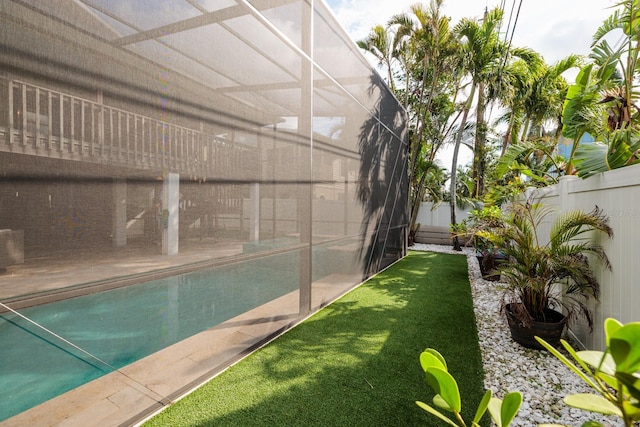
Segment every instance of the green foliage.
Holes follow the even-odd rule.
[[[571,211],[559,216],[552,225],[548,238],[543,240],[539,233],[540,226],[552,211],[550,207],[545,206],[533,196],[524,201],[514,203],[509,207],[510,215],[503,227],[493,228],[477,234],[497,245],[508,260],[498,268],[502,278],[507,284],[505,299],[507,303],[519,303],[524,310],[517,316],[526,323],[532,320],[542,321],[545,311],[550,308],[562,307],[566,310],[568,319],[582,314],[590,325],[592,321],[585,299],[599,297],[599,284],[590,267],[587,254],[593,255],[609,269],[610,265],[603,248],[587,235],[593,231],[605,232],[610,238],[613,234],[606,215],[596,207],[592,212]],[[563,284],[561,294],[555,292],[555,284]]]
[[[567,94],[563,112],[563,135],[576,141],[570,157],[568,173],[572,173],[573,160],[575,156],[575,166],[580,177],[587,177],[596,173],[623,167],[640,162],[640,117],[637,104],[639,97],[637,89],[637,76],[640,71],[640,50],[638,46],[640,42],[640,5],[637,0],[623,0],[616,4],[617,8],[603,23],[594,35],[590,57],[591,63],[583,67]],[[589,133],[599,142],[595,145],[578,143],[584,133]],[[621,37],[614,47],[609,45],[606,36],[616,30],[616,38]]]
[[[640,163],[640,133],[630,128],[625,128],[613,132],[604,138],[604,142],[599,142],[582,146],[577,150],[575,158],[576,168],[580,177],[586,178],[600,172],[604,172],[634,164]]]
[[[484,237],[485,232],[503,227],[505,218],[499,206],[486,206],[481,209],[475,209],[470,211],[467,223],[467,239],[472,239],[473,244],[476,251],[483,255],[488,255],[497,252],[498,248],[491,241]]]
[[[563,135],[568,138],[578,141],[587,132],[595,136],[601,134],[600,127],[596,127],[598,121],[593,118],[598,116],[601,109],[597,104],[599,97],[598,91],[599,87],[593,80],[592,75],[594,64],[588,64],[579,71],[574,84],[570,86],[564,104],[562,116],[563,116]]]
[[[450,224],[450,231],[466,242],[471,242],[478,253],[484,256],[497,253],[498,249],[496,246],[483,236],[483,232],[503,226],[504,222],[504,216],[501,210],[498,206],[485,206],[481,209],[472,209],[469,214],[468,218],[456,224]]]
[[[561,169],[562,158],[555,153],[556,145],[547,138],[540,138],[533,141],[523,141],[517,144],[511,145],[500,159],[494,173],[498,177],[518,177],[522,175],[528,178],[526,185],[540,187],[555,184]]]
[[[577,367],[572,361],[542,339],[536,336],[536,339],[594,390],[597,394],[587,393],[569,395],[564,398],[564,402],[568,405],[576,408],[607,415],[614,415],[622,419],[625,426],[632,427],[635,423],[640,421],[640,322],[632,322],[624,325],[616,320],[609,317],[605,322],[604,327],[607,347],[605,351],[576,351],[565,341],[561,339],[561,343],[578,365]],[[601,426],[601,424],[594,421],[590,421],[582,427]]]
[[[455,427],[478,426],[487,410],[498,427],[505,427],[509,426],[519,411],[522,401],[522,396],[520,392],[512,392],[507,394],[503,400],[492,396],[491,390],[486,391],[476,410],[475,415],[470,424],[466,423],[461,415],[462,401],[456,380],[448,371],[447,364],[443,356],[436,349],[428,348],[420,355],[420,364],[425,373],[427,382],[436,394],[433,400],[433,406],[417,400],[416,405],[450,425]],[[452,418],[441,411],[445,411],[452,414]]]
[[[475,209],[471,211],[469,215],[469,219],[476,225],[482,225],[488,227],[495,227],[502,226],[504,218],[503,217],[502,210],[497,206],[487,206],[480,209]]]
[[[385,26],[379,25],[373,27],[368,37],[358,42],[358,46],[376,57],[381,68],[386,70],[391,91],[402,101],[407,113],[409,129],[409,168],[411,208],[410,227],[414,227],[420,203],[426,199],[436,202],[442,201],[444,184],[447,178],[444,170],[435,164],[436,155],[445,143],[451,130],[450,121],[456,110],[454,100],[459,77],[458,41],[448,26],[451,19],[441,14],[443,0],[433,0],[427,5],[417,4],[410,6],[409,12],[393,16]]]

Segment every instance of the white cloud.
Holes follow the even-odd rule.
[[[542,54],[548,62],[552,63],[572,53],[588,54],[593,33],[612,12],[609,7],[616,4],[616,0],[522,0],[513,41],[514,46],[530,47]],[[363,39],[374,25],[385,24],[392,15],[408,12],[410,5],[415,4],[417,0],[327,0],[328,4],[341,24],[347,31],[353,40]],[[456,0],[445,0],[443,13],[451,18],[454,26],[462,17],[481,18],[486,6],[490,9],[499,5],[502,1]],[[512,17],[512,25],[515,20],[517,8],[520,1],[505,1],[505,31],[511,10],[516,5]],[[422,0],[423,4],[428,5],[429,0]]]

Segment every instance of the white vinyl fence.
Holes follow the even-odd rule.
[[[422,226],[432,226],[449,228],[451,222],[450,213],[450,208],[448,203],[441,203],[434,208],[432,202],[422,202],[418,214],[416,222]],[[467,218],[469,213],[469,209],[464,210],[460,209],[456,209],[456,219],[458,223]]]

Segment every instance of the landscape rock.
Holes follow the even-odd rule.
[[[577,393],[589,393],[593,391],[576,375],[549,352],[524,348],[511,339],[507,323],[500,311],[501,292],[500,283],[484,280],[481,275],[479,265],[473,248],[465,247],[462,252],[452,250],[450,246],[416,244],[409,249],[467,255],[469,278],[471,285],[477,326],[485,376],[485,388],[490,389],[498,397],[503,397],[507,392],[518,391],[522,392],[525,403],[513,425],[527,427],[545,423],[554,423],[577,427],[587,421],[592,420],[614,427],[623,425],[618,418],[605,416],[568,407],[562,400],[566,395]]]

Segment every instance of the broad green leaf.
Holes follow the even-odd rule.
[[[609,375],[602,372],[597,372],[596,377],[600,379],[606,383],[607,385],[613,389],[617,389],[619,387],[618,382],[618,380],[614,377],[616,376]]]
[[[614,335],[623,325],[622,323],[617,320],[613,318],[607,318],[604,323],[604,325],[606,341],[605,343],[608,348],[609,346],[609,341],[610,337]]]
[[[578,85],[584,87],[585,87],[589,84],[590,78],[591,73],[593,68],[593,64],[592,63],[585,66],[581,69],[576,77],[575,81],[577,86]]]
[[[544,178],[533,172],[528,168],[525,168],[521,170],[522,174],[530,178],[535,181],[542,182],[547,182]]]
[[[460,412],[461,408],[461,402],[459,390],[457,383],[453,377],[446,371],[440,368],[435,367],[427,368],[426,375],[427,380],[430,385],[444,400],[454,412]]]
[[[484,395],[478,407],[475,415],[473,421],[475,423],[479,423],[482,418],[484,415],[488,407],[490,401],[492,397],[492,392],[491,390],[487,390]]]
[[[614,375],[616,371],[616,364],[611,355],[605,353],[600,351],[594,351],[588,350],[586,351],[579,351],[576,353],[580,359],[595,369],[599,369],[606,374],[610,375]]]
[[[568,342],[563,339],[559,340],[565,349],[573,358],[579,365],[583,370],[585,372],[591,376],[593,376],[593,373],[586,363],[582,360],[578,354]]]
[[[627,401],[626,401],[622,403],[626,414],[634,420],[636,421],[640,421],[640,403],[637,403],[634,405]]]
[[[492,397],[489,402],[488,409],[491,416],[497,427],[503,427],[501,420],[501,414],[502,400],[498,398]]]
[[[437,407],[441,409],[443,409],[450,412],[453,412],[453,410],[442,397],[438,394],[436,394],[433,399],[433,404]]]
[[[563,399],[566,404],[573,407],[593,412],[596,412],[607,415],[614,415],[622,417],[622,413],[618,407],[608,400],[599,395],[584,393],[569,395]]]
[[[640,322],[633,322],[626,324],[614,333],[610,338],[610,351],[617,365],[617,370],[632,373],[640,369]]]
[[[448,424],[455,427],[458,427],[457,424],[441,413],[429,405],[425,403],[420,401],[416,401],[416,404],[421,408],[426,411],[442,420]]]
[[[522,394],[519,392],[509,392],[504,398],[501,407],[501,419],[502,427],[506,427],[509,426],[517,414],[519,410],[522,403]]]
[[[575,163],[578,174],[581,178],[586,178],[599,172],[603,172],[613,169],[608,162],[607,154],[609,146],[600,142],[594,142],[589,144],[580,144],[577,149],[575,155]]]
[[[601,422],[593,421],[587,421],[580,426],[583,427],[603,427],[603,424],[599,423]]]
[[[420,363],[422,368],[425,373],[427,369],[431,367],[437,367],[447,371],[447,367],[446,362],[440,353],[433,349],[429,348],[420,354]]]
[[[631,396],[640,401],[640,377],[635,375],[623,372],[617,372],[616,376],[620,382],[626,386],[627,390]]]
[[[565,356],[538,336],[534,338],[558,359],[568,367],[575,373],[584,381],[591,387],[597,390],[599,389],[598,385],[590,378],[585,375],[584,372],[577,367]],[[574,355],[576,353],[567,343],[566,346],[562,339],[561,343],[572,350]]]
[[[511,392],[506,395],[504,400],[498,398],[492,397],[489,402],[488,409],[491,416],[497,427],[508,427],[515,417],[522,403],[522,396],[520,392]]]
[[[562,117],[563,127],[562,132],[565,137],[572,139],[579,139],[584,132],[588,131],[589,123],[589,119],[585,116],[584,111],[590,105],[594,103],[597,92],[589,87],[591,79],[591,75],[593,64],[589,64],[581,69],[577,76],[574,84],[569,86],[563,107]]]

